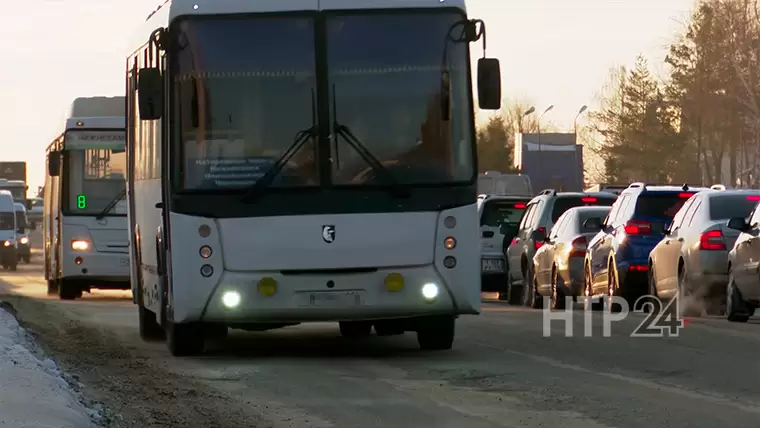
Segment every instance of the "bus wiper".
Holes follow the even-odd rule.
[[[292,144],[268,171],[251,186],[243,197],[243,202],[250,203],[254,202],[263,194],[262,190],[272,184],[277,175],[280,173],[287,163],[308,141],[316,137],[318,133],[318,126],[312,126],[312,127],[299,131],[296,135]]]
[[[393,196],[401,198],[407,198],[411,196],[411,193],[401,185],[394,175],[377,159],[355,135],[348,126],[340,124],[337,118],[337,109],[335,89],[335,85],[333,85],[332,97],[333,99],[333,132],[336,136],[336,143],[338,135],[341,136],[363,159],[375,172],[379,176],[383,178]],[[337,143],[336,145],[336,153],[337,151]]]
[[[115,198],[111,200],[107,206],[97,215],[96,220],[101,220],[105,218],[106,214],[114,208],[118,203],[126,194],[126,187],[117,194]]]

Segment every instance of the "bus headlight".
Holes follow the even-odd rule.
[[[428,300],[432,300],[436,298],[439,294],[439,290],[438,286],[434,283],[426,283],[422,288],[422,294],[424,298]]]
[[[89,248],[89,242],[84,240],[74,240],[71,242],[71,246],[72,250],[79,251],[87,251]]]

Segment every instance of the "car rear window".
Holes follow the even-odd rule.
[[[709,205],[710,219],[717,220],[729,219],[737,217],[746,218],[754,208],[760,200],[760,195],[717,195],[709,198]]]
[[[612,206],[616,199],[615,197],[595,196],[575,196],[571,197],[560,197],[555,200],[552,211],[552,223],[555,223],[563,213],[572,208],[580,206],[593,206],[597,205],[602,206]]]
[[[686,202],[694,193],[684,192],[659,192],[657,193],[649,193],[641,194],[637,199],[635,211],[635,215],[639,217],[648,217],[664,219],[669,221],[673,219],[676,214]]]
[[[591,218],[599,218],[601,223],[609,213],[612,207],[607,207],[603,208],[589,210],[584,210],[578,213],[579,229],[582,233],[592,232],[596,232],[600,229],[596,228],[589,228],[585,227],[584,223]]]
[[[499,227],[505,225],[517,227],[526,209],[527,201],[515,201],[493,200],[491,201],[486,201],[481,217],[481,226],[486,226]]]

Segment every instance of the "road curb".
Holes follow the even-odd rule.
[[[17,322],[19,321],[16,309],[15,308],[11,303],[6,301],[0,300],[0,309],[4,310],[10,314],[15,318]]]

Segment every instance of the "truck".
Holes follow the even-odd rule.
[[[497,171],[487,171],[478,175],[478,195],[488,195],[532,197],[534,195],[530,179],[527,175],[504,173]]]
[[[9,190],[13,196],[15,202],[23,203],[27,209],[31,208],[27,196],[28,187],[27,182],[27,164],[23,161],[5,161],[0,163],[0,190]]]
[[[59,135],[48,145],[43,210],[43,241],[44,273],[50,295],[58,295],[61,300],[73,300],[94,288],[124,290],[130,289],[127,227],[126,184],[126,167],[124,97],[80,97],[72,102]]]
[[[264,1],[170,0],[149,16],[131,44],[126,60],[129,231],[132,287],[142,339],[165,339],[172,356],[202,354],[208,337],[223,337],[231,328],[264,330],[307,322],[336,322],[347,341],[372,334],[392,335],[415,332],[421,349],[440,350],[452,348],[457,317],[480,312],[480,277],[473,79],[470,70],[470,42],[485,41],[484,22],[467,18],[464,0],[433,1],[423,0],[318,0]],[[499,61],[484,54],[477,62],[478,102],[482,109],[498,110],[501,104]]]

